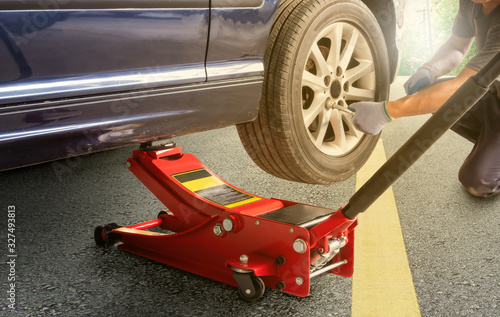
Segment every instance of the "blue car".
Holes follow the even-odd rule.
[[[373,149],[378,137],[363,134],[352,126],[348,105],[359,100],[387,100],[390,85],[398,69],[400,57],[400,37],[405,0],[73,0],[1,0],[0,5],[0,171],[133,144],[171,138],[185,134],[236,125],[242,143],[256,164],[273,175],[298,182],[328,184],[346,179],[361,167]]]

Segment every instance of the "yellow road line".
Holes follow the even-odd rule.
[[[359,224],[355,230],[355,266],[352,289],[352,304],[351,313],[353,317],[363,316],[420,316],[420,311],[409,265],[395,201],[393,191],[390,187],[367,211],[359,216]],[[374,152],[366,164],[358,173],[356,177],[356,190],[363,185],[369,178],[386,160],[382,139],[379,141]]]

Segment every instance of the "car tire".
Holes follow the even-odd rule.
[[[374,15],[361,1],[345,0],[336,1],[320,0],[286,0],[281,3],[270,35],[265,56],[265,78],[258,119],[237,126],[238,133],[247,152],[257,165],[272,175],[294,181],[315,184],[329,184],[345,180],[354,174],[366,161],[376,145],[379,136],[366,135],[355,129],[351,121],[348,105],[356,101],[387,100],[389,91],[389,62],[384,36]]]

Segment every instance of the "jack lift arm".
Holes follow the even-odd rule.
[[[253,301],[261,298],[266,287],[303,297],[309,294],[311,280],[326,274],[334,274],[346,277],[352,276],[354,259],[354,229],[357,223],[357,216],[363,212],[399,178],[408,168],[482,97],[500,74],[500,52],[479,73],[469,79],[377,172],[368,182],[353,195],[346,206],[336,210],[271,198],[265,198],[250,194],[229,184],[217,176],[192,155],[183,153],[180,147],[173,146],[160,149],[146,149],[133,152],[133,157],[127,160],[127,166],[169,210],[158,213],[158,217],[150,221],[124,227],[113,223],[95,227],[94,237],[97,244],[103,246],[116,245],[120,249],[175,267],[237,287],[240,295],[246,300]],[[163,230],[147,231],[152,227],[158,227]]]

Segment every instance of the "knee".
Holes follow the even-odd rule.
[[[462,166],[459,173],[459,180],[467,191],[471,194],[478,197],[489,197],[496,194],[500,191],[500,179],[493,179],[491,175],[487,175],[478,171],[463,168]]]

